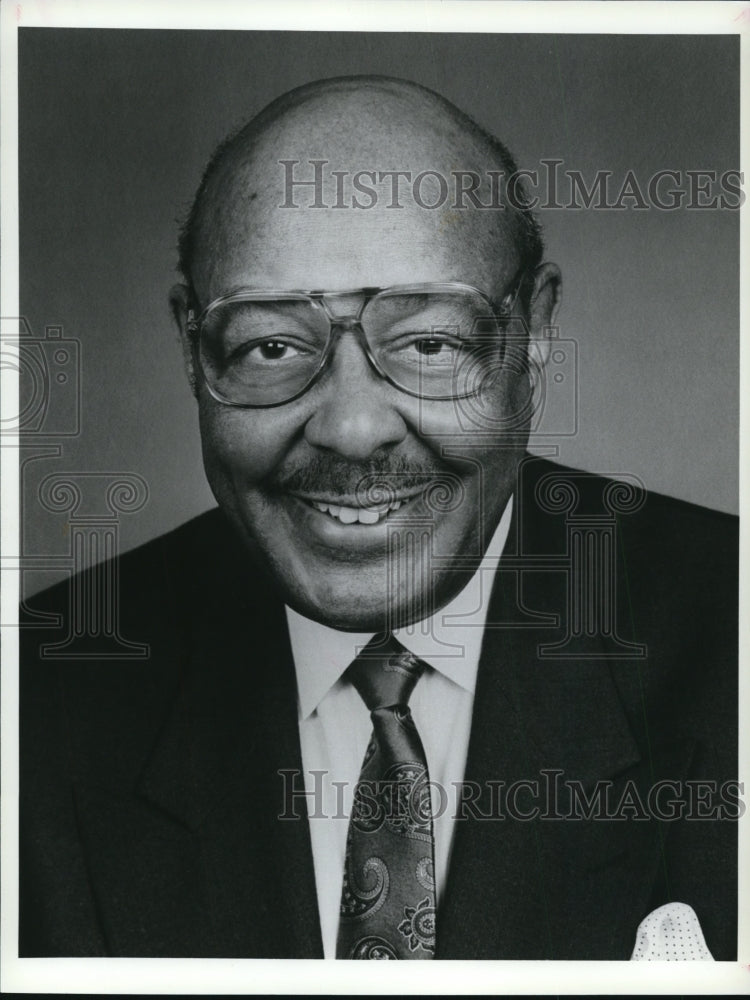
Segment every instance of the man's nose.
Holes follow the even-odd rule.
[[[305,436],[310,445],[335,452],[342,457],[352,460],[364,460],[379,448],[399,443],[407,434],[406,423],[394,404],[394,395],[399,391],[387,383],[372,367],[356,335],[347,332],[339,339],[328,367],[315,390],[316,408],[305,426]]]

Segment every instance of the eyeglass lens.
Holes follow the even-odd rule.
[[[359,319],[372,357],[390,380],[407,392],[427,398],[446,398],[476,393],[502,361],[503,320],[488,315],[488,304],[479,294],[466,291],[385,292],[375,296],[366,305]],[[204,319],[201,331],[200,363],[212,389],[229,402],[248,405],[275,405],[297,396],[314,379],[324,361],[332,327],[323,307],[313,299],[259,300],[249,299],[218,304]]]

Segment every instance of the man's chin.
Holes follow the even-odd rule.
[[[416,531],[414,521],[396,515],[391,523],[346,524],[294,498],[264,507],[261,517],[243,517],[245,534],[280,598],[297,612],[314,621],[342,631],[365,632],[389,631],[427,618],[466,582],[463,574],[437,573],[431,565],[433,550],[457,551],[466,547],[464,539],[456,540],[445,517],[437,518],[430,532]]]
[[[440,607],[449,601],[463,581],[458,579],[450,586],[448,581],[444,581],[439,593],[431,592],[411,593],[399,596],[385,593],[381,587],[363,588],[361,577],[340,588],[330,587],[323,593],[317,593],[313,590],[302,590],[298,585],[288,589],[282,595],[286,603],[301,615],[334,629],[352,632],[373,632],[390,631],[428,618]]]
[[[334,629],[351,632],[376,632],[385,631],[397,627],[394,623],[394,619],[399,617],[400,609],[396,608],[389,614],[385,611],[386,605],[384,600],[373,599],[373,595],[354,592],[350,589],[344,594],[332,594],[324,600],[315,600],[313,595],[296,593],[288,595],[286,603],[301,615]]]

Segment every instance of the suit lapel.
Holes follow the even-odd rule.
[[[618,804],[631,779],[644,796],[655,776],[679,777],[687,768],[692,747],[681,745],[641,749],[630,720],[643,715],[638,679],[643,663],[587,659],[539,659],[538,647],[559,640],[564,633],[566,575],[542,569],[523,571],[519,590],[517,555],[521,552],[520,525],[533,534],[538,552],[558,553],[564,550],[564,524],[549,523],[522,495],[494,585],[480,662],[466,772],[467,793],[475,798],[457,822],[449,876],[438,920],[437,957],[537,959],[629,958],[638,922],[646,913],[661,861],[662,831],[655,822],[554,819],[571,813],[567,782],[578,782],[589,797],[599,781],[611,782],[610,802]],[[528,623],[536,615],[557,617],[557,629]],[[519,592],[525,604],[522,615],[516,605]],[[540,815],[521,819],[537,805]],[[525,618],[527,627],[506,626]]]
[[[230,957],[323,957],[308,824],[303,804],[298,820],[278,820],[284,804],[281,771],[301,772],[295,675],[282,604],[266,598],[248,599],[253,582],[245,578],[229,581],[226,571],[222,581],[207,580],[199,600],[190,603],[186,664],[172,712],[137,784],[138,798],[119,801],[107,795],[83,793],[95,870],[105,886],[102,892],[113,950],[120,954],[149,954],[152,950],[132,927],[163,928],[161,954]],[[147,843],[133,839],[113,871],[111,846],[114,824],[154,830]],[[139,921],[110,902],[131,895],[126,884],[129,870],[150,872],[139,890]]]

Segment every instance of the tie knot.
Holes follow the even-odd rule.
[[[425,669],[425,664],[401,645],[392,635],[384,636],[380,634],[374,637],[347,670],[347,676],[362,698],[369,711],[396,705],[407,705],[415,686]]]

